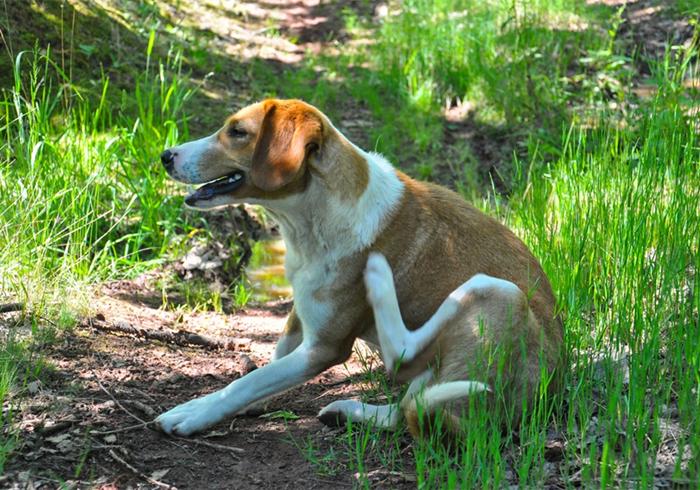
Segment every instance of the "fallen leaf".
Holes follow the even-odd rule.
[[[151,479],[159,481],[170,471],[170,468],[167,469],[157,470],[153,472],[150,476]]]
[[[71,437],[69,433],[62,433],[54,436],[48,437],[46,439],[47,441],[57,445],[65,441]]]

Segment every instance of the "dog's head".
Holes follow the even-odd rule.
[[[305,191],[310,175],[309,162],[316,157],[332,127],[317,109],[301,101],[269,99],[246,107],[230,117],[221,129],[210,136],[165,150],[161,156],[161,160],[172,179],[191,184],[204,184],[186,198],[187,205],[196,208],[205,209],[247,201],[263,203]]]

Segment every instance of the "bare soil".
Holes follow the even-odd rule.
[[[0,483],[0,487],[31,488],[54,488],[63,482],[69,487],[89,488],[157,488],[155,481],[178,488],[339,488],[355,486],[357,480],[342,451],[343,428],[330,430],[315,418],[320,408],[334,400],[360,395],[362,365],[355,357],[271,401],[261,415],[236,417],[221,424],[205,435],[190,439],[168,437],[139,421],[148,422],[161,412],[190,399],[218,389],[269,360],[291,304],[274,303],[228,315],[209,312],[187,313],[157,309],[143,294],[143,286],[127,281],[106,284],[95,300],[97,314],[109,322],[136,325],[142,328],[183,330],[234,341],[235,351],[180,346],[99,331],[84,325],[67,334],[43,352],[50,367],[41,380],[30,383],[17,408],[20,433],[17,448]],[[393,474],[383,474],[380,465],[367,468],[374,471],[379,484],[385,478],[392,488],[411,486]],[[304,454],[326,460],[323,467],[315,466]],[[326,457],[332,445],[338,460]],[[406,438],[406,448],[410,454],[410,439]]]

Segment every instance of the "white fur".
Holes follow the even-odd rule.
[[[426,348],[436,337],[444,326],[462,310],[471,293],[476,291],[495,288],[509,296],[523,294],[519,288],[511,282],[483,274],[475,275],[450,294],[433,315],[422,327],[412,331],[408,330],[402,319],[396,293],[391,269],[384,256],[378,253],[372,253],[368,259],[365,275],[365,282],[369,300],[373,308],[382,357],[387,371],[392,372],[398,362],[409,363]]]
[[[367,422],[371,421],[378,427],[390,429],[396,426],[400,418],[400,404],[376,405],[367,404],[354,400],[339,400],[329,404],[319,412],[318,417],[322,417],[328,414],[344,415],[346,418],[354,422]],[[425,389],[426,384],[432,380],[434,375],[432,369],[427,369],[412,380],[405,395],[407,397],[415,395]]]
[[[399,404],[377,405],[373,405],[354,400],[337,400],[324,407],[318,414],[319,418],[329,414],[343,414],[348,421],[364,423],[371,422],[376,427],[389,429],[395,427],[399,421],[400,409]]]
[[[206,175],[205,170],[199,165],[199,161],[206,152],[213,149],[219,144],[215,133],[211,135],[197,140],[185,143],[170,150],[173,155],[174,161],[173,171],[171,173],[174,179],[187,183],[205,183],[221,175],[211,176]]]
[[[291,353],[236,380],[223,389],[180,405],[160,415],[155,421],[165,433],[187,436],[205,429],[229,416],[244,412],[253,404],[262,402],[268,398],[306,381],[322,371],[326,366],[318,361],[318,357],[313,355],[314,346],[306,340]]]
[[[448,297],[462,303],[468,292],[483,289],[495,289],[505,296],[511,297],[515,297],[523,293],[518,286],[512,282],[484,274],[476,274],[456,290],[451,293]]]
[[[356,148],[367,160],[369,175],[367,188],[356,202],[328,195],[320,181],[312,180],[307,190],[301,194],[297,194],[266,204],[272,216],[277,219],[287,248],[285,270],[294,292],[296,311],[303,325],[304,337],[329,324],[335,304],[319,302],[314,296],[315,291],[329,287],[335,280],[340,260],[364,249],[373,243],[386,219],[399,205],[405,188],[390,163],[380,155],[366,153]]]
[[[455,401],[473,394],[490,390],[489,386],[479,381],[454,381],[435,385],[429,387],[420,393],[416,395],[416,399],[426,408],[432,408],[453,401]]]
[[[332,211],[338,222],[349,223],[352,228],[354,241],[347,245],[353,252],[363,249],[372,244],[379,233],[386,218],[400,203],[404,190],[404,185],[398,177],[394,168],[383,156],[377,153],[368,153],[356,147],[356,150],[366,159],[369,171],[368,186],[355,205],[351,207],[347,206],[347,201],[335,202]]]

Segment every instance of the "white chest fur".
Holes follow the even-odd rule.
[[[319,293],[329,289],[342,271],[338,266],[342,259],[365,249],[373,243],[389,215],[400,203],[404,188],[393,167],[382,156],[357,149],[367,162],[369,175],[367,187],[360,197],[354,202],[331,195],[323,188],[322,182],[312,182],[304,193],[276,202],[271,214],[278,220],[287,248],[286,275],[292,286],[294,294],[295,311],[302,322],[305,340],[315,332],[328,325],[336,308],[343,306],[336,304],[338,300]]]
[[[333,256],[319,257],[315,260],[309,260],[296,253],[293,246],[288,246],[287,250],[286,265],[287,277],[293,287],[295,310],[301,321],[305,340],[314,332],[328,324],[335,306],[330,299],[319,299],[325,297],[317,292],[329,289],[338,274],[337,262]]]

